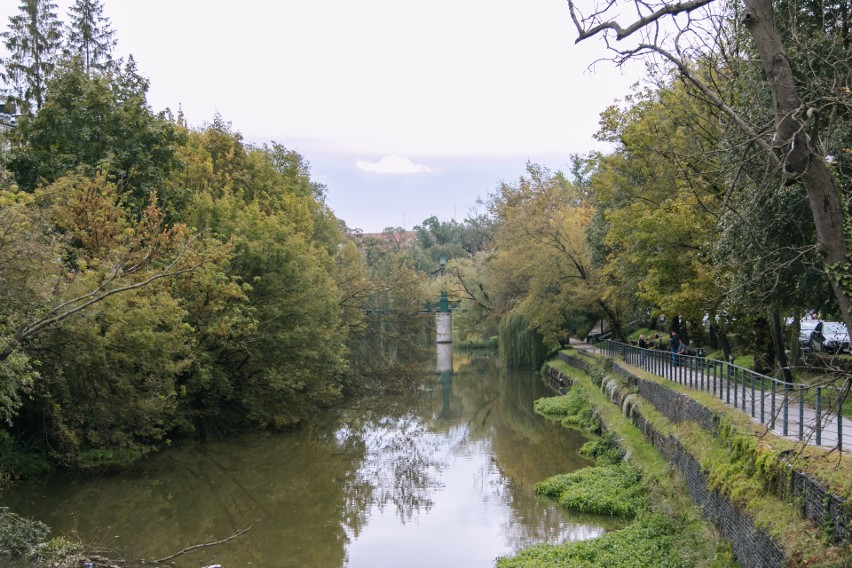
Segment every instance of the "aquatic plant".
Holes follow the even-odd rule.
[[[512,557],[502,557],[497,560],[497,568],[559,568],[567,566],[574,568],[588,568],[606,566],[625,568],[686,568],[695,565],[685,555],[681,546],[682,542],[683,523],[660,514],[645,513],[624,529],[607,533],[597,539],[553,545],[544,544],[531,547]]]
[[[641,472],[633,465],[623,463],[615,465],[589,467],[570,473],[557,475],[537,484],[535,488],[536,493],[556,498],[564,508],[574,511],[632,518],[647,507],[646,495],[641,486]]]

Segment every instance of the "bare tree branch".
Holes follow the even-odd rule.
[[[55,324],[81,311],[114,295],[144,287],[159,280],[195,271],[208,261],[205,259],[186,267],[177,270],[173,269],[183,257],[193,240],[189,239],[184,245],[180,251],[163,270],[141,281],[113,288],[108,288],[121,274],[107,280],[94,290],[61,303],[51,309],[42,317],[32,322],[26,323],[19,328],[0,353],[0,361],[7,359],[22,342],[45,327]]]
[[[571,16],[579,35],[575,43],[594,36],[607,30],[615,31],[617,40],[623,39],[653,23],[657,22],[665,16],[676,15],[694,10],[710,3],[715,0],[693,0],[685,2],[679,2],[672,4],[665,4],[660,8],[650,14],[643,16],[638,8],[641,5],[648,6],[637,1],[636,6],[640,17],[630,25],[624,28],[616,22],[611,20],[586,28],[585,24],[591,20],[597,20],[614,5],[614,1],[609,2],[604,9],[596,12],[588,17],[579,16],[574,0],[569,0],[569,7]]]
[[[227,538],[211,542],[207,542],[191,546],[171,555],[152,561],[155,563],[162,564],[177,557],[194,551],[200,549],[218,545],[226,543],[239,537],[251,530],[260,520],[256,520],[249,526],[236,532]]]

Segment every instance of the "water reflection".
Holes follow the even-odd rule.
[[[430,375],[416,396],[362,400],[323,415],[301,431],[279,436],[267,435],[169,450],[122,474],[91,479],[63,478],[21,488],[7,497],[7,504],[20,513],[40,518],[60,532],[70,533],[127,558],[158,558],[204,540],[223,538],[260,519],[248,534],[228,544],[175,560],[179,567],[220,563],[226,568],[247,566],[354,567],[462,565],[491,566],[495,557],[532,544],[594,537],[603,531],[601,519],[568,517],[550,502],[533,495],[532,484],[551,475],[589,465],[576,452],[584,439],[534,415],[531,402],[545,393],[538,376],[499,372],[492,357],[456,353],[449,370]]]
[[[583,439],[543,420],[532,411],[532,401],[546,393],[537,378],[529,374],[497,372],[492,357],[456,356],[455,367],[439,351],[436,374],[426,381],[421,392],[421,404],[406,410],[399,424],[383,432],[368,449],[364,479],[374,479],[374,488],[392,488],[394,498],[371,506],[366,527],[357,532],[350,531],[351,542],[348,548],[348,566],[414,566],[455,565],[490,566],[497,555],[510,553],[536,543],[592,538],[603,533],[600,518],[568,518],[551,503],[535,496],[531,486],[550,475],[590,465],[576,453]],[[418,463],[419,474],[413,477],[408,467]],[[379,463],[384,473],[375,472],[373,463]],[[417,429],[416,444],[408,433]]]

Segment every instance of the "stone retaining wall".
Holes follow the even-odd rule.
[[[830,493],[817,482],[801,472],[793,471],[788,485],[776,488],[780,496],[791,498],[801,503],[801,513],[817,527],[831,527],[835,543],[842,542],[852,542],[852,517],[843,500]],[[627,375],[638,384],[639,394],[670,420],[675,423],[689,420],[697,423],[703,428],[714,435],[718,434],[718,423],[715,419],[715,412],[705,407],[688,396],[655,382],[636,377],[618,362],[613,362],[613,369],[623,376]]]
[[[784,565],[783,549],[764,532],[754,526],[753,520],[732,506],[728,499],[717,492],[709,490],[706,476],[697,461],[678,440],[671,436],[664,436],[655,430],[635,408],[630,395],[614,379],[603,381],[602,387],[608,394],[612,402],[620,406],[623,411],[670,463],[678,466],[685,478],[688,492],[695,503],[702,507],[705,517],[717,526],[725,538],[731,542],[733,551],[743,568],[760,568],[779,567]],[[716,413],[687,396],[655,382],[639,378],[617,362],[613,362],[613,372],[626,379],[629,385],[637,386],[640,395],[671,421],[678,422],[690,419],[716,435],[718,428]],[[793,471],[788,488],[782,489],[801,502],[803,514],[817,526],[833,526],[835,542],[850,541],[850,519],[842,501],[827,491],[803,473]],[[572,381],[554,368],[549,368],[548,376],[551,387],[563,394]],[[559,352],[559,360],[585,371],[589,365],[586,361],[568,353]]]

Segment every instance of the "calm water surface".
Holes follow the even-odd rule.
[[[133,559],[158,559],[194,544],[225,538],[257,521],[251,530],[234,541],[174,559],[180,568],[220,563],[224,568],[263,567],[348,567],[355,568],[460,566],[489,568],[497,557],[537,543],[594,538],[603,532],[607,521],[596,517],[569,516],[548,500],[534,496],[533,484],[547,477],[591,465],[576,453],[585,439],[533,414],[532,401],[548,394],[537,375],[500,372],[491,357],[455,353],[453,375],[426,375],[417,396],[357,401],[319,416],[297,433],[246,437],[202,446],[188,444],[172,448],[121,474],[88,478],[64,476],[17,488],[3,499],[15,512],[43,520],[58,534],[68,534],[101,548],[109,557]]]

